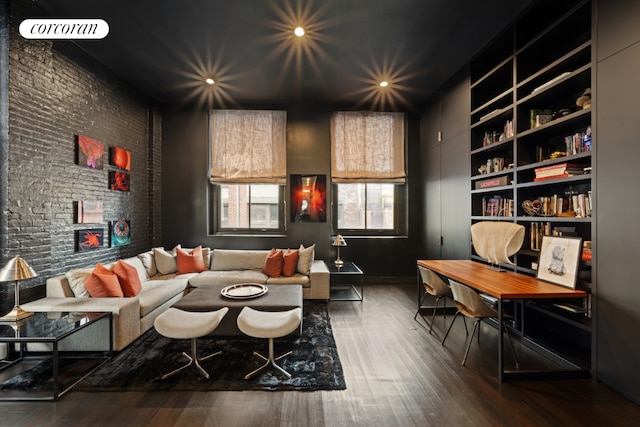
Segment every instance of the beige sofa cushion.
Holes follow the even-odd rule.
[[[85,286],[85,282],[92,272],[94,268],[92,266],[91,268],[79,269],[73,269],[65,273],[65,275],[69,283],[69,285],[75,296],[81,298],[90,298],[90,294]]]
[[[157,274],[157,270],[155,260],[155,258],[153,254],[153,250],[137,255],[141,261],[146,271],[148,278],[155,276]]]
[[[311,264],[313,263],[315,254],[315,243],[307,248],[305,248],[301,243],[299,250],[299,254],[297,268],[297,272],[304,275],[310,275]]]
[[[261,270],[269,251],[265,250],[237,250],[213,249],[210,264],[210,270],[214,271],[235,270]]]
[[[143,291],[136,297],[139,299],[140,309],[140,317],[142,318],[176,295],[186,290],[188,286],[188,279],[168,279],[162,282],[156,281],[151,281],[144,284],[147,286],[143,286]],[[150,286],[146,284],[151,282]]]
[[[304,275],[297,273],[292,276],[283,276],[275,278],[269,277],[266,282],[268,285],[275,284],[281,285],[295,284],[299,284],[303,286],[303,288],[309,288],[310,284],[309,276]]]
[[[226,271],[220,270],[218,271],[207,271],[199,273],[194,277],[189,280],[190,285],[195,287],[211,285],[230,285],[240,283],[259,283],[263,284],[267,282],[268,276],[257,270],[230,270]]]
[[[153,251],[154,256],[157,270],[159,274],[171,274],[177,272],[177,267],[176,256],[175,251],[168,252],[161,248],[154,248]]]

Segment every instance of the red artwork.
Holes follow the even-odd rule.
[[[77,143],[78,147],[78,164],[81,165],[97,169],[103,169],[103,155],[105,151],[104,144],[101,143],[93,139],[83,135],[78,135]]]
[[[326,222],[326,175],[291,175],[291,222]]]
[[[131,158],[131,152],[122,148],[118,147],[111,147],[110,152],[110,164],[115,166],[121,169],[130,170],[131,164],[130,166]]]
[[[129,179],[129,174],[124,172],[114,171],[110,171],[109,183],[109,187],[111,190],[115,190],[128,192],[130,190]]]
[[[82,251],[99,248],[103,246],[103,235],[104,237],[103,229],[88,229],[84,230],[78,230],[78,251]]]

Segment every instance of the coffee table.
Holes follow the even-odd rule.
[[[213,311],[225,307],[229,308],[227,315],[223,318],[218,327],[211,335],[218,336],[245,336],[237,326],[237,316],[244,307],[250,307],[257,310],[266,311],[284,311],[303,306],[302,285],[268,285],[267,293],[257,298],[245,299],[231,299],[220,295],[224,285],[203,285],[193,289],[172,307],[187,311]],[[302,323],[297,331],[298,336],[302,330]]]
[[[36,312],[33,316],[14,322],[0,322],[0,343],[8,343],[8,353],[7,357],[0,366],[0,373],[23,367],[28,368],[51,359],[51,374],[52,384],[51,389],[40,392],[27,392],[19,390],[4,390],[0,392],[0,400],[56,400],[68,391],[82,379],[110,357],[113,351],[113,333],[111,317],[111,313],[68,313]],[[68,352],[60,350],[60,346],[66,338],[83,329],[101,327],[101,322],[108,322],[109,336],[109,352]],[[92,363],[85,375],[81,376],[78,380],[62,389],[59,380],[60,360],[66,357],[72,357],[76,359],[97,359],[97,363]],[[31,351],[29,344],[37,346],[36,351]]]

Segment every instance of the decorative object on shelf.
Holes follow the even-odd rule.
[[[500,268],[500,264],[505,264],[515,265],[509,258],[521,249],[524,240],[525,232],[524,226],[510,222],[483,221],[472,224],[471,229],[472,244],[478,255],[488,261],[493,269],[497,271],[505,271]]]
[[[582,243],[582,238],[578,237],[567,237],[543,236],[541,246],[536,278],[549,282],[570,288],[575,289],[578,275],[578,268],[581,255]]]
[[[109,187],[111,190],[115,190],[119,191],[128,192],[130,191],[130,183],[129,174],[125,172],[115,171],[109,171]]]
[[[8,282],[13,281],[15,288],[15,303],[13,309],[3,317],[0,317],[0,321],[5,322],[14,322],[33,315],[33,313],[23,310],[19,304],[19,281],[33,278],[39,276],[26,261],[19,256],[16,256],[8,261],[4,267],[0,271],[0,282]]]
[[[96,169],[103,169],[103,155],[105,152],[104,144],[84,135],[77,135],[77,161],[78,165],[90,167]]]
[[[103,206],[102,201],[77,201],[76,218],[76,223],[103,223]]]
[[[129,220],[120,219],[111,223],[110,232],[110,241],[112,247],[116,247],[127,246],[131,244],[131,228]]]
[[[109,155],[110,164],[124,170],[130,170],[131,166],[131,152],[120,147],[111,147],[110,150],[110,157]]]
[[[104,236],[103,229],[86,229],[80,230],[78,232],[77,251],[82,251],[99,248],[103,246]]]
[[[537,200],[530,201],[532,200],[524,200],[522,203],[522,207],[525,213],[530,216],[535,216],[539,215],[541,207],[541,203],[540,200],[535,199]]]
[[[586,109],[590,107],[592,102],[591,99],[591,88],[587,88],[580,97],[577,98],[576,103],[577,106],[583,108],[581,109]]]
[[[290,177],[291,195],[291,222],[326,222],[326,175],[296,175],[292,174]]]
[[[344,263],[340,257],[340,247],[348,246],[344,238],[340,234],[336,236],[335,236],[332,242],[332,246],[338,247],[337,248],[337,258],[334,262],[337,268],[343,267]]]

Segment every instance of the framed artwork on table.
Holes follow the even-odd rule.
[[[544,235],[542,239],[537,271],[536,278],[549,282],[570,288],[575,289],[579,270],[579,262],[581,257],[582,239],[578,237],[562,237],[550,236]]]

